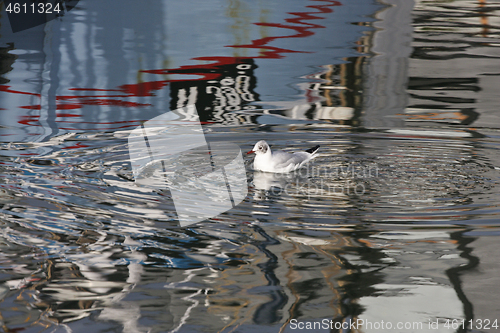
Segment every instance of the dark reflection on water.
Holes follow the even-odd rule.
[[[2,229],[0,239],[0,319],[3,331],[52,332],[114,331],[138,332],[295,332],[299,324],[316,323],[321,331],[364,320],[363,332],[377,332],[376,323],[417,325],[398,331],[433,332],[467,331],[446,326],[447,320],[466,321],[471,331],[494,331],[494,321],[500,310],[494,291],[498,283],[497,245],[499,212],[498,95],[499,22],[498,3],[483,1],[422,2],[404,1],[290,1],[285,4],[238,1],[197,2],[191,6],[167,0],[160,2],[120,2],[121,16],[117,15],[117,2],[84,1],[61,19],[13,35],[5,15],[1,16],[0,73],[0,209]],[[275,149],[303,150],[319,143],[321,155],[306,168],[292,174],[278,175],[250,171],[251,159],[246,159],[249,194],[241,204],[219,216],[187,228],[179,227],[170,190],[137,185],[131,171],[127,138],[133,128],[168,111],[195,104],[209,142],[231,141],[246,151],[263,138]],[[491,329],[478,327],[479,319],[491,320]]]

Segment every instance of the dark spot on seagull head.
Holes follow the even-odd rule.
[[[263,140],[257,142],[254,147],[253,150],[256,154],[266,154],[269,149],[269,147],[267,143]]]

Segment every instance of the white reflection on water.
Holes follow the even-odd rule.
[[[446,319],[459,321],[466,320],[462,301],[457,293],[456,286],[452,284],[447,273],[448,269],[467,264],[467,260],[460,257],[461,251],[457,249],[456,242],[449,238],[449,232],[437,231],[401,231],[397,232],[384,232],[372,235],[366,240],[370,247],[379,248],[391,265],[383,270],[384,276],[384,282],[375,284],[371,286],[377,291],[371,296],[359,298],[358,303],[367,309],[359,317],[362,321],[374,323],[389,322],[396,326],[397,322],[408,323],[419,323],[414,331],[427,332],[456,332],[451,326],[445,327]],[[363,332],[374,332],[378,330],[365,324]],[[403,309],[396,313],[395,309]]]

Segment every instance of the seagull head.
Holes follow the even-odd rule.
[[[264,140],[260,140],[262,141],[257,142],[254,147],[251,151],[247,152],[247,154],[254,153],[258,155],[267,153],[270,149],[268,144]]]

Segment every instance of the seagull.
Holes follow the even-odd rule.
[[[278,151],[272,152],[266,141],[262,140],[255,144],[254,148],[246,154],[254,153],[256,154],[253,166],[254,169],[260,171],[278,173],[285,173],[297,170],[313,158],[316,157],[316,153],[321,146],[317,145],[305,151],[290,153],[282,151]]]

